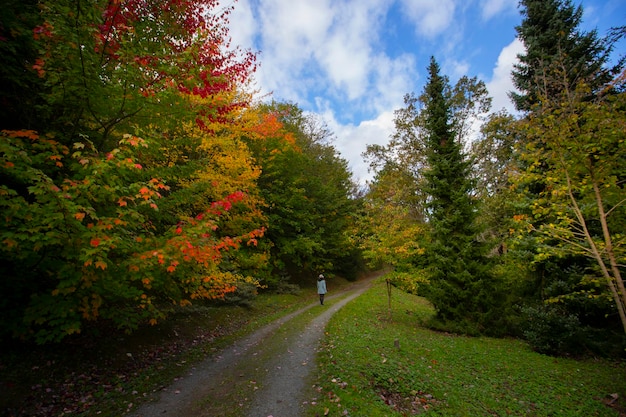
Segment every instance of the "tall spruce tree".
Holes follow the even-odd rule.
[[[522,22],[516,29],[519,37],[523,42],[526,49],[525,53],[518,55],[519,61],[512,73],[515,86],[520,91],[509,94],[518,110],[528,112],[543,99],[546,100],[559,99],[563,89],[568,88],[573,91],[577,82],[584,80],[590,83],[592,93],[603,86],[611,79],[611,71],[603,67],[607,64],[610,51],[609,43],[599,38],[595,30],[587,33],[581,32],[579,28],[583,12],[582,6],[574,7],[571,0],[520,0]]]
[[[471,164],[463,154],[462,143],[455,134],[449,93],[450,89],[447,78],[441,75],[439,65],[431,58],[428,81],[423,94],[426,138],[426,154],[428,169],[423,173],[426,180],[426,192],[429,196],[428,203],[429,223],[431,227],[431,242],[427,250],[431,284],[427,295],[437,312],[436,326],[446,329],[466,333],[495,333],[491,325],[498,315],[496,296],[488,271],[486,258],[478,241],[475,223],[476,209],[471,193],[473,186],[471,178]]]

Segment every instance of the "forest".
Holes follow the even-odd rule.
[[[407,92],[403,107],[395,111],[395,132],[386,145],[370,145],[364,155],[375,175],[365,188],[358,185],[333,143],[334,134],[321,117],[304,112],[297,103],[271,101],[253,89],[259,54],[230,44],[227,19],[235,6],[224,7],[218,0],[91,0],[9,0],[0,13],[0,96],[0,302],[0,338],[39,344],[60,343],[98,331],[129,332],[164,321],[170,314],[197,304],[246,303],[262,292],[288,292],[311,283],[319,273],[355,280],[363,271],[389,268],[388,282],[399,289],[428,298],[437,313],[427,326],[452,333],[523,338],[538,352],[557,355],[582,354],[623,357],[626,351],[626,234],[626,71],[614,45],[626,35],[626,27],[616,27],[608,37],[579,30],[583,10],[568,0],[521,0],[522,23],[515,29],[526,48],[511,76],[519,92],[510,94],[519,113],[493,112],[485,83],[475,77],[462,77],[453,86],[433,56],[427,68],[427,82],[422,92]]]

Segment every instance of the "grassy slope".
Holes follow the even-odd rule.
[[[385,284],[379,279],[368,292],[345,307],[331,319],[319,361],[320,365],[316,382],[320,395],[309,411],[310,416],[332,415],[367,416],[371,417],[420,414],[428,410],[428,415],[437,416],[619,416],[619,403],[624,404],[626,396],[626,364],[595,360],[578,360],[549,357],[532,352],[524,343],[517,340],[462,337],[433,332],[420,327],[419,323],[434,312],[423,299],[394,290],[392,297],[392,318],[390,321]],[[612,394],[619,394],[619,400],[613,401],[612,408],[606,405],[616,397]]]

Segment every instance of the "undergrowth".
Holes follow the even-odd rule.
[[[379,279],[370,290],[335,314],[329,324],[318,362],[320,366],[315,383],[319,394],[308,410],[308,416],[406,416],[410,415],[459,416],[625,416],[626,364],[596,359],[578,360],[551,357],[534,352],[523,342],[511,339],[475,338],[435,332],[419,326],[434,314],[432,307],[423,299],[393,289],[390,315],[384,281]]]

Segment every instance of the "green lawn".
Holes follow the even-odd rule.
[[[431,307],[424,299],[392,290],[392,318],[390,320],[385,283],[379,279],[368,292],[339,311],[331,320],[319,359],[320,371],[315,382],[320,395],[309,409],[308,416],[394,416],[424,414],[434,416],[620,416],[618,405],[626,406],[626,364],[599,360],[578,360],[550,357],[533,352],[521,341],[509,339],[473,338],[434,332],[420,327],[419,323],[434,313]]]

